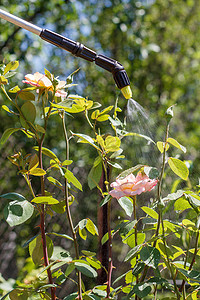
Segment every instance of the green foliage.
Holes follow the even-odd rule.
[[[50,86],[40,85],[37,92],[35,87],[22,89],[18,86],[10,87],[10,79],[18,65],[17,61],[1,65],[0,87],[11,107],[3,105],[4,112],[14,119],[14,126],[5,130],[1,137],[0,146],[4,145],[11,135],[18,131],[25,133],[27,145],[8,157],[17,170],[17,175],[24,179],[29,189],[29,194],[26,198],[16,192],[0,195],[5,204],[4,211],[4,218],[11,227],[32,221],[36,216],[39,220],[38,232],[30,234],[23,246],[28,246],[31,264],[23,268],[14,285],[9,286],[9,299],[55,299],[58,287],[66,291],[62,299],[105,299],[130,298],[160,297],[162,288],[169,289],[179,299],[183,297],[197,297],[198,289],[194,284],[199,284],[199,273],[196,269],[199,262],[199,214],[200,200],[198,186],[193,188],[190,181],[188,163],[184,163],[186,148],[181,144],[184,140],[178,136],[180,142],[169,136],[169,129],[176,116],[171,105],[167,110],[167,127],[164,141],[155,142],[152,138],[140,133],[126,131],[126,121],[121,121],[118,115],[121,111],[117,103],[101,109],[99,103],[75,94],[70,94],[69,88],[73,86],[72,82],[73,74],[63,83],[46,69],[42,78],[50,81]],[[111,197],[110,190],[111,171],[116,172],[126,163],[125,155],[135,149],[127,150],[125,138],[150,141],[158,158],[156,168],[139,162],[135,167],[132,158],[129,166],[117,176],[116,182],[112,184],[113,189],[119,189],[117,182],[122,181],[121,188],[127,195],[116,200]],[[138,68],[138,75],[148,89],[141,88],[143,96],[150,94],[152,89],[158,89],[160,94],[159,102],[167,106],[164,92],[168,91],[166,82],[172,78],[167,73],[160,78],[162,85],[150,80],[157,76],[154,70],[146,79]],[[139,30],[139,39],[143,38],[144,45],[137,48],[143,57],[143,62],[137,54],[135,58],[137,63],[145,66],[144,52],[148,52],[147,58],[151,67],[155,52],[160,57],[161,52],[167,53],[164,47],[158,50],[157,44],[149,43]],[[179,181],[182,189],[177,191],[177,184],[171,188],[172,193],[166,196],[162,189],[165,184],[169,188],[173,180],[168,172],[169,168],[185,182]],[[97,234],[101,243],[100,247],[105,247],[108,258],[106,268],[98,258]],[[96,227],[94,220],[100,207],[106,214],[105,227],[101,228],[101,224]],[[116,3],[113,27],[121,21],[122,2]],[[104,270],[107,277],[103,286],[95,285],[97,273]],[[54,217],[58,214],[58,218],[67,217],[68,225],[63,224],[62,232],[54,222]],[[140,8],[135,5],[137,23],[140,14],[144,12],[144,18],[153,17],[146,8]],[[97,18],[98,23],[104,14],[107,15],[109,9],[100,3]],[[137,182],[128,182],[127,176],[140,171],[141,179]],[[53,245],[50,235],[62,239],[65,249]],[[63,288],[64,284],[68,285],[70,280],[79,291],[74,293]],[[114,269],[112,258],[112,247],[116,262],[120,256],[120,263]],[[161,0],[161,4],[155,3],[149,11],[165,6]],[[127,26],[130,30],[130,16],[125,6]],[[138,200],[130,194],[130,190],[142,194]],[[177,287],[176,278],[183,279],[182,290]],[[175,89],[172,85],[171,90],[173,101],[177,98]],[[134,43],[130,34],[127,42],[128,48]],[[157,192],[153,193],[151,185],[152,181],[157,185]],[[171,61],[167,59],[163,68],[167,71]],[[90,195],[86,186],[86,172],[88,176],[88,186],[92,190]],[[185,280],[190,284],[190,290],[184,290]],[[51,124],[56,124],[56,130],[50,131]],[[144,32],[151,32],[145,22]],[[120,281],[120,285],[113,289],[112,285]],[[97,205],[96,191],[101,199]],[[63,98],[55,95],[59,92],[63,92]],[[8,291],[0,286],[4,296]],[[124,211],[130,220],[123,219]],[[50,190],[47,180],[55,188]],[[182,153],[177,157],[173,157],[175,152]],[[119,28],[124,28],[125,23],[120,23]],[[106,25],[101,22],[100,31]],[[158,110],[158,120],[162,113]],[[91,209],[93,217],[88,217]],[[5,85],[9,85],[7,94]],[[151,94],[155,107],[155,98]],[[119,49],[119,57],[123,55]],[[63,84],[61,90],[58,84]],[[32,154],[34,149],[38,154]],[[77,226],[73,225],[74,218]],[[49,222],[53,229],[49,229]],[[113,276],[117,278],[113,283]],[[108,35],[107,29],[103,32]],[[102,36],[102,48],[104,43]],[[54,144],[49,140],[55,140]],[[173,284],[169,283],[172,278]],[[132,68],[129,64],[128,69]]]

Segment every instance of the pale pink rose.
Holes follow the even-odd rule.
[[[29,74],[25,75],[25,79],[27,79],[22,81],[23,82],[29,84],[33,86],[41,87],[44,88],[48,88],[52,87],[52,82],[44,75],[38,72],[37,72],[32,75],[33,74]]]
[[[25,76],[25,80],[21,81],[24,83],[30,84],[30,85],[39,87],[45,89],[45,88],[52,92],[53,92],[53,87],[52,83],[49,78],[46,77],[46,75],[37,72],[33,74],[28,74]],[[63,89],[65,85],[65,81],[61,81],[57,79],[58,83],[56,86],[56,90],[55,95],[57,97],[66,97],[67,95],[67,94]],[[38,90],[37,91],[38,93]]]
[[[118,199],[124,196],[129,196],[138,195],[142,193],[147,191],[151,191],[156,185],[158,181],[159,180],[153,179],[151,179],[146,175],[141,172],[139,172],[136,177],[132,174],[129,175],[122,179],[116,179],[116,181],[112,183],[111,182],[111,187],[115,188],[108,193],[114,198]]]

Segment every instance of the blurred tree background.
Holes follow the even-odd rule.
[[[193,161],[190,171],[190,180],[193,185],[198,184],[198,178],[200,171],[199,139],[200,135],[200,94],[199,90],[200,76],[200,51],[199,47],[200,41],[200,0],[106,0],[102,1],[94,0],[79,1],[75,0],[1,0],[0,8],[44,28],[48,28],[73,40],[81,42],[98,53],[102,53],[122,63],[129,76],[133,93],[133,98],[141,104],[149,114],[149,121],[148,128],[155,141],[163,138],[165,125],[163,118],[166,109],[171,105],[177,104],[175,108],[175,115],[171,127],[171,135],[186,147],[188,151],[184,158]],[[1,19],[0,24],[0,61],[20,60],[20,73],[12,79],[13,86],[22,79],[26,73],[43,72],[44,67],[64,80],[70,73],[80,68],[73,81],[79,85],[72,89],[72,93],[76,93],[93,100],[101,103],[103,107],[114,104],[117,97],[119,98],[119,105],[124,111],[118,116],[123,120],[126,113],[127,102],[116,88],[111,74],[93,64],[74,57],[63,50],[48,44],[36,36]],[[84,189],[87,195],[87,199],[81,199],[82,195],[79,195],[80,214],[79,218],[94,214],[98,197],[88,189],[87,184],[88,169],[92,167],[93,152],[87,152],[85,146],[72,142],[71,156],[76,166],[73,171],[84,185]],[[13,148],[17,151],[24,147],[28,149],[30,145],[24,145],[23,135],[19,135],[22,143],[16,144],[14,135],[1,150],[0,165],[0,194],[10,191],[21,191],[25,185],[19,175],[16,182],[15,173],[6,157],[13,153]],[[123,163],[123,167],[130,167],[139,163],[144,163],[157,166],[159,153],[144,144],[137,138],[130,138],[123,146],[126,157]],[[59,133],[57,119],[52,119],[51,130],[49,138],[46,142],[53,151],[56,147],[57,153],[62,155],[63,150],[62,133]],[[69,118],[68,123],[71,130],[76,132],[87,133],[89,128],[81,115],[73,121]],[[1,109],[0,135],[10,126],[11,122],[5,112]],[[21,249],[12,252],[18,257],[18,264],[25,251]],[[18,236],[25,241],[29,237],[29,227],[27,223],[27,231]],[[170,184],[175,180],[172,175],[171,181],[166,184],[166,193],[170,193]],[[133,132],[136,126],[130,123],[130,128]],[[1,106],[4,100],[1,94],[0,102]],[[6,277],[6,268],[1,271]],[[147,124],[140,123],[140,128]],[[2,229],[1,234],[8,229]]]

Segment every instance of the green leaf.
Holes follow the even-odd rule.
[[[77,299],[78,294],[77,293],[73,293],[69,295],[62,300],[73,300]]]
[[[32,259],[34,263],[34,264],[39,265],[43,264],[44,262],[43,246],[42,241],[41,234],[34,239],[34,240],[29,243],[29,252]],[[49,258],[52,256],[53,252],[53,243],[51,239],[47,236],[46,235],[46,240],[48,256]]]
[[[9,62],[6,66],[4,70],[3,76],[4,75],[8,72],[12,70],[16,70],[18,68],[19,64],[19,62],[17,61],[11,61],[13,62]]]
[[[14,289],[14,290],[10,292],[9,296],[10,300],[27,300],[29,295],[27,290],[23,289],[19,288],[21,289],[17,289],[18,288]]]
[[[168,137],[167,142],[171,144],[177,148],[181,150],[185,153],[186,153],[186,148],[179,143],[174,139],[173,138],[169,138]]]
[[[186,198],[190,204],[193,208],[196,207],[200,207],[200,196],[197,195],[193,193],[185,192],[184,194]]]
[[[142,246],[143,245],[138,245],[136,246],[129,251],[126,256],[124,260],[125,262],[131,259],[132,259],[137,256],[140,251],[140,250]]]
[[[74,263],[70,263],[67,268],[65,272],[65,275],[68,276],[72,273],[71,272],[75,269],[75,267]]]
[[[158,168],[150,167],[145,166],[144,168],[144,172],[150,179],[154,179],[158,178],[159,174],[159,171],[156,169]]]
[[[35,127],[37,131],[43,134],[45,134],[46,131],[45,130],[43,127],[37,124],[36,123]]]
[[[76,134],[72,132],[71,132],[73,136],[76,136],[80,138],[81,142],[88,143],[95,148],[100,151],[102,150],[95,144],[93,139],[89,136],[84,134]]]
[[[1,147],[13,133],[18,131],[22,129],[20,128],[9,128],[5,130],[1,137],[0,142],[0,149]]]
[[[28,101],[29,102],[26,102],[22,105],[21,110],[25,119],[31,123],[34,123],[36,116],[36,110],[35,106],[32,102]],[[26,129],[27,125],[24,119],[21,116],[20,121],[21,123]]]
[[[140,170],[141,168],[145,166],[146,165],[144,165],[138,164],[140,165],[137,165],[124,171],[117,176],[117,179],[120,179],[124,178],[132,173],[133,173]]]
[[[149,246],[144,246],[140,252],[140,257],[143,262],[148,266],[153,268],[156,269],[159,263],[160,259],[160,254],[159,250],[153,247]]]
[[[105,198],[102,198],[104,199],[100,202],[99,206],[101,207],[107,203],[111,200],[112,196],[108,194],[108,196],[107,194]]]
[[[65,200],[61,200],[63,201],[58,201],[60,202],[51,206],[51,209],[58,214],[63,214],[66,210],[66,204]],[[70,202],[69,205],[71,204]]]
[[[59,203],[59,201],[58,200],[53,198],[54,197],[46,196],[37,196],[39,197],[35,197],[31,202],[33,202],[39,204],[46,204],[50,205]]]
[[[85,250],[80,251],[86,256],[87,256],[91,257],[96,255],[96,253],[94,252],[89,251]]]
[[[68,183],[72,183],[75,187],[82,191],[82,186],[80,182],[78,180],[73,174],[71,171],[67,170],[66,171],[64,177],[65,175],[65,177],[68,181]]]
[[[183,190],[178,190],[177,192],[169,194],[164,198],[163,197],[162,201],[169,201],[170,200],[171,201],[176,200],[181,197],[183,196],[184,192]]]
[[[7,222],[11,227],[14,226],[19,225],[23,223],[29,219],[33,214],[34,210],[34,206],[26,200],[20,201],[15,200],[10,202],[9,202],[4,209],[4,216]]]
[[[122,137],[133,136],[140,137],[145,139],[149,141],[154,144],[156,143],[148,136],[138,133],[127,132],[123,134],[123,132],[121,133]]]
[[[82,262],[76,262],[74,263],[76,268],[79,270],[77,271],[81,271],[80,272],[88,277],[94,278],[97,277],[97,273],[96,270],[95,270],[90,266],[84,263],[84,261]]]
[[[131,217],[131,216],[133,212],[133,204],[130,198],[128,197],[120,197],[122,198],[118,199],[118,202],[120,205],[125,211],[128,216]]]
[[[98,186],[101,178],[102,172],[102,163],[100,163],[95,166],[93,166],[88,175],[88,185],[91,190],[97,186]]]
[[[144,211],[144,212],[150,216],[155,219],[158,219],[158,213],[152,209],[148,207],[144,206],[140,208]]]
[[[151,291],[151,286],[147,283],[138,283],[140,284],[136,284],[133,288],[133,289],[132,293],[133,291],[139,298],[143,298],[147,296]]]
[[[19,92],[18,95],[22,100],[29,101],[35,101],[35,96],[32,92],[24,91],[23,90]]]
[[[68,239],[72,241],[73,241],[73,238],[65,234],[56,233],[52,232],[49,232],[51,233],[47,233],[49,234],[57,236],[63,238]]]
[[[8,193],[1,195],[0,194],[0,198],[4,198],[10,200],[18,201],[22,201],[26,200],[25,197],[17,193],[11,192],[12,193]]]
[[[170,157],[168,160],[169,165],[173,172],[184,180],[187,180],[189,173],[189,171],[185,163],[178,159]]]
[[[189,271],[184,269],[178,268],[178,271],[184,275],[191,280],[191,281],[200,283],[200,272],[195,270],[193,270]]]

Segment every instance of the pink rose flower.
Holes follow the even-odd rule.
[[[115,188],[108,193],[114,198],[118,199],[124,196],[129,196],[138,195],[142,193],[147,191],[151,191],[156,185],[158,181],[159,180],[153,179],[151,179],[146,175],[141,172],[139,172],[136,177],[132,174],[129,175],[122,179],[116,179],[116,181],[112,183],[111,182],[111,187]]]
[[[47,89],[52,92],[53,92],[53,87],[52,83],[49,78],[45,75],[38,72],[37,72],[33,74],[29,74],[25,75],[25,80],[21,81],[24,83],[30,84],[30,85],[39,87],[40,88]],[[67,93],[66,92],[62,90],[66,84],[65,81],[61,81],[57,79],[58,80],[58,84],[56,85],[56,89],[55,96],[58,97],[66,97],[67,95]]]

